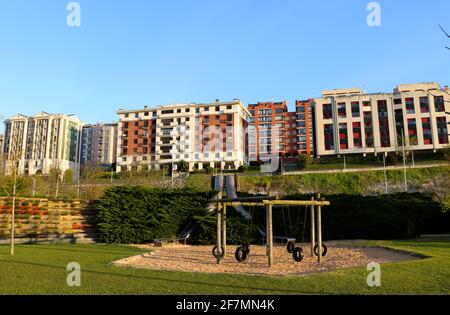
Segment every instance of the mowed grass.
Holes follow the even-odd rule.
[[[382,265],[381,287],[370,288],[366,283],[368,272],[365,267],[354,268],[306,276],[273,277],[191,273],[144,270],[115,267],[110,262],[121,258],[141,254],[142,250],[127,246],[99,245],[28,245],[16,246],[16,256],[8,256],[8,246],[0,246],[0,294],[195,294],[204,295],[213,294],[217,295],[228,294],[340,294],[450,294],[450,237],[439,237],[400,241],[376,241],[365,242],[366,245],[385,246],[411,251],[427,256],[428,258],[407,262],[386,264]],[[68,287],[65,279],[69,273],[65,268],[69,262],[77,262],[82,266],[81,287]]]

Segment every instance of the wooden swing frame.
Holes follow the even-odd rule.
[[[318,263],[322,264],[322,232],[321,213],[322,207],[330,205],[330,201],[323,200],[318,193],[317,200],[313,197],[309,200],[280,200],[274,197],[249,197],[230,199],[221,199],[221,193],[218,198],[210,201],[217,204],[217,239],[216,243],[217,249],[217,264],[221,264],[221,260],[225,255],[227,246],[226,241],[227,237],[226,232],[227,221],[226,217],[227,207],[250,206],[248,207],[262,206],[266,208],[266,241],[268,261],[269,268],[273,266],[273,246],[274,242],[273,229],[273,208],[279,206],[303,206],[310,207],[311,217],[310,223],[311,239],[311,257],[314,257],[314,249],[317,243],[318,249]]]

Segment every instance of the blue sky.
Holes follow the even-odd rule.
[[[153,106],[178,102],[207,102],[216,99],[227,100],[238,98],[246,104],[259,101],[284,100],[292,107],[295,100],[318,96],[323,89],[351,87],[363,87],[368,92],[391,91],[396,84],[438,80],[443,85],[449,84],[450,54],[444,47],[450,43],[438,28],[439,22],[450,31],[450,0],[413,1],[401,0],[380,0],[382,11],[381,28],[369,28],[366,22],[368,1],[356,0],[335,1],[265,0],[81,0],[81,28],[69,28],[66,23],[66,5],[71,1],[51,0],[0,0],[0,116],[9,117],[19,112],[30,116],[42,110],[54,113],[76,113],[84,122],[109,121],[116,119],[115,111],[120,108],[138,108],[144,105]]]

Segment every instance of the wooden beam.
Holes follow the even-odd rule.
[[[329,206],[331,203],[328,201],[309,201],[301,200],[297,201],[291,200],[274,200],[276,201],[269,200],[265,200],[264,199],[263,204],[267,205],[268,204],[275,206],[280,205],[289,205],[308,206],[312,206],[310,205],[319,206]]]
[[[222,245],[224,252],[224,258],[226,254],[227,244],[227,216],[226,212],[227,212],[226,205],[223,205],[222,222]]]
[[[216,242],[217,250],[217,264],[220,264],[221,260],[221,256],[222,250],[221,245],[222,247],[221,236],[221,223],[222,225],[221,218],[221,205],[220,202],[217,206],[217,238]]]
[[[321,264],[322,262],[322,238],[321,219],[321,205],[317,206],[317,232],[318,258],[318,263]],[[320,201],[320,194],[318,194],[318,198]]]
[[[249,202],[221,202],[222,205],[226,205],[231,207],[244,206],[265,206],[260,202],[261,203]]]
[[[273,263],[273,231],[272,212],[272,205],[270,204],[268,204],[267,208],[268,212],[269,226],[268,234],[269,244],[269,267],[272,267]]]
[[[315,238],[315,206],[313,205],[310,206],[311,219],[310,224],[310,228],[311,250],[311,257],[314,257]],[[314,201],[314,197],[311,197],[311,201]],[[306,222],[303,223],[306,224]]]

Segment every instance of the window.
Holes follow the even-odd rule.
[[[424,142],[425,145],[430,145],[433,143],[432,140],[431,122],[430,118],[422,118],[422,126]]]
[[[362,148],[362,142],[361,127],[361,123],[359,122],[354,122],[352,123],[353,131],[353,139],[354,147],[357,148]]]
[[[220,106],[216,106],[215,109],[216,112],[219,112],[220,110]]]
[[[412,98],[406,98],[405,100],[406,108],[406,112],[409,114],[414,114],[415,112],[414,99]]]
[[[334,142],[333,129],[333,125],[331,124],[328,124],[324,125],[324,133],[325,149],[328,150],[334,150]]]
[[[444,112],[445,110],[445,104],[444,97],[442,96],[435,96],[434,99],[435,107],[435,111],[438,112]]]
[[[341,118],[346,118],[347,114],[346,116],[346,104],[344,103],[339,103],[337,104],[338,112],[338,117]]]
[[[418,144],[417,131],[416,123],[416,119],[408,119],[408,129],[409,141],[410,145],[416,145]]]
[[[402,99],[394,99],[394,104],[397,105],[402,104]]]
[[[420,100],[420,105],[421,113],[428,113],[429,111],[429,101],[428,97],[420,97],[419,102]]]
[[[340,149],[348,149],[348,136],[347,127],[347,123],[340,123],[339,126],[339,133],[340,145]]]
[[[403,110],[401,109],[396,109],[395,112],[396,133],[397,135],[397,144],[401,144],[403,140],[402,135],[403,137],[405,133],[404,128],[404,121]]]
[[[439,140],[439,144],[447,144],[449,143],[448,138],[448,131],[446,117],[437,117],[436,119],[437,123],[438,135]]]
[[[331,119],[332,117],[332,105],[330,104],[324,104],[323,107],[323,119]]]
[[[388,117],[387,102],[386,100],[379,100],[377,103],[378,107],[379,129],[381,142],[381,146],[384,147],[390,147],[390,134]]]
[[[353,102],[351,103],[352,117],[360,117],[360,103],[358,102]]]

